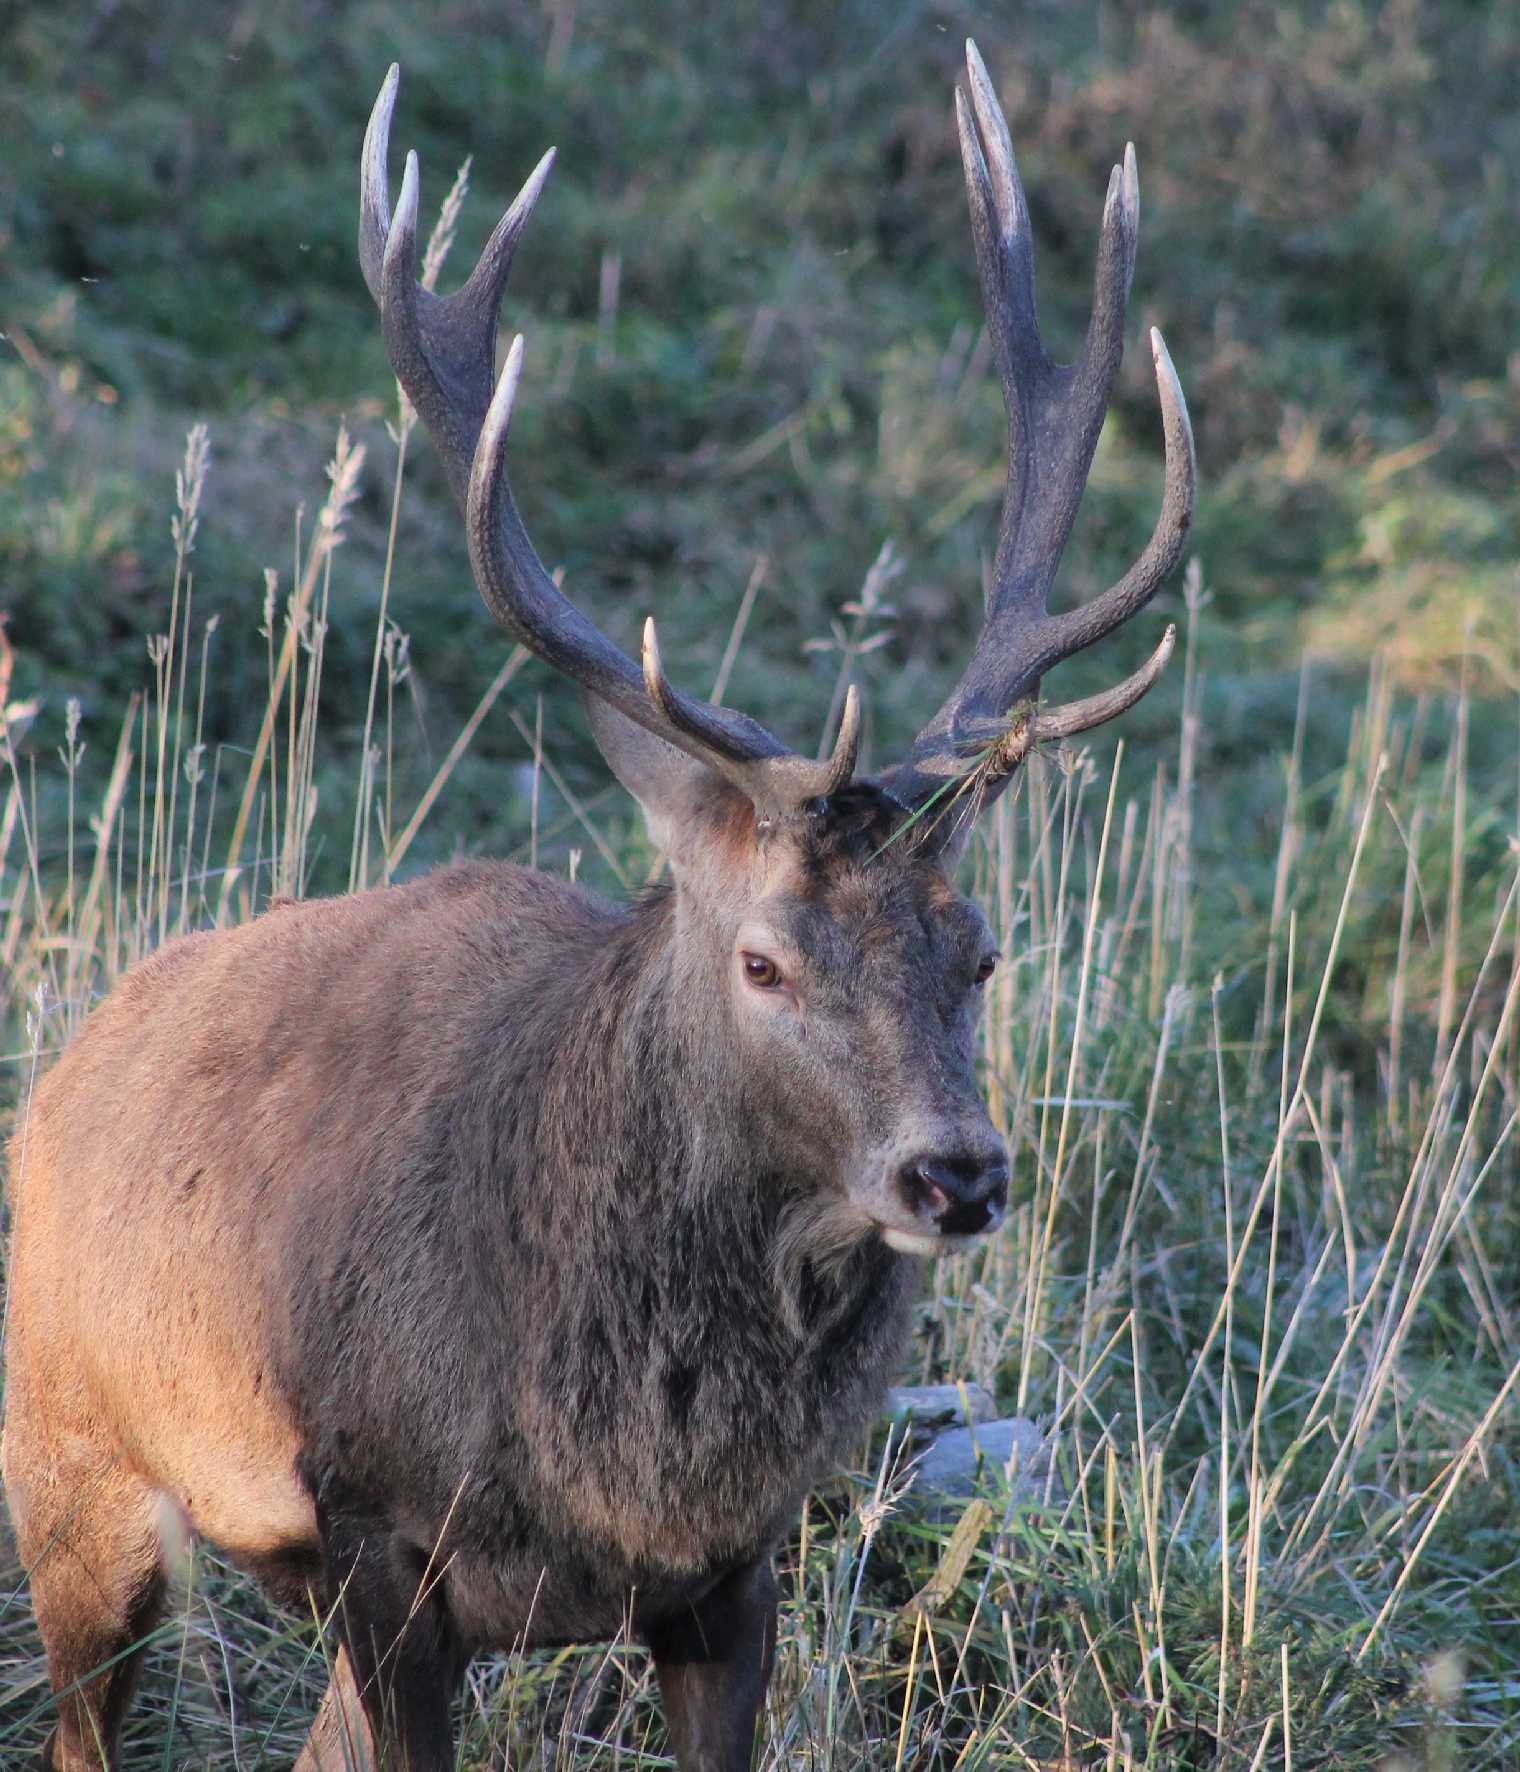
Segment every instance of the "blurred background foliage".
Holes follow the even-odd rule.
[[[354,253],[358,150],[369,105],[392,58],[404,68],[393,155],[418,147],[428,215],[469,153],[473,180],[447,287],[547,144],[561,155],[514,272],[505,324],[528,335],[528,369],[513,440],[513,481],[540,549],[581,603],[626,646],[653,609],[678,680],[706,689],[757,559],[766,575],[728,696],[799,745],[813,743],[839,664],[820,641],[887,539],[896,551],[889,639],[860,666],[875,755],[899,745],[936,704],[973,637],[1001,491],[1003,418],[984,343],[949,101],[965,35],[976,35],[1008,109],[1033,209],[1045,335],[1060,356],[1081,336],[1104,180],[1129,137],[1140,155],[1143,225],[1126,363],[1057,596],[1084,599],[1119,574],[1150,531],[1161,475],[1160,423],[1141,326],[1163,326],[1194,411],[1203,492],[1195,542],[1211,595],[1197,631],[1204,686],[1202,781],[1225,780],[1245,812],[1277,795],[1304,650],[1318,656],[1305,743],[1344,726],[1349,684],[1381,648],[1399,687],[1501,697],[1520,683],[1516,531],[1520,403],[1519,38],[1512,7],[1450,0],[939,4],[517,0],[410,7],[384,0],[57,0],[2,8],[6,153],[0,163],[0,594],[18,653],[17,691],[43,696],[33,742],[59,744],[67,695],[84,701],[85,777],[105,769],[126,695],[143,679],[146,639],[166,626],[173,472],[190,424],[209,422],[213,453],[195,565],[196,622],[217,611],[208,738],[247,745],[236,717],[264,696],[263,568],[290,582],[295,503],[314,511],[340,418],[370,447],[337,579],[324,674],[325,780],[354,781],[394,471],[394,390]],[[423,783],[505,653],[473,589],[442,475],[421,437],[408,462],[392,613],[410,638],[411,727],[397,764]],[[524,739],[498,709],[462,761],[412,860],[522,840]],[[541,690],[550,752],[582,792],[606,782],[569,691],[535,665],[513,691],[521,709]],[[1182,603],[1177,585],[1126,634],[1046,686],[1064,699],[1131,668]],[[1474,768],[1513,773],[1513,702],[1473,719]],[[1175,730],[1181,672],[1126,723],[1132,744]]]

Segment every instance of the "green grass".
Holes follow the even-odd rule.
[[[1520,737],[1514,462],[1520,264],[1511,228],[1518,46],[1499,6],[1020,7],[998,14],[745,6],[704,27],[668,11],[564,6],[493,30],[472,8],[274,7],[225,19],[174,1],[152,9],[58,6],[8,22],[19,143],[0,170],[11,358],[0,357],[0,549],[17,657],[0,804],[0,911],[11,1101],[120,970],[167,932],[253,914],[274,891],[339,890],[464,849],[529,856],[617,891],[651,866],[631,805],[608,787],[571,694],[534,663],[516,669],[469,587],[457,526],[423,437],[408,442],[394,570],[383,568],[396,469],[391,389],[352,249],[358,135],[385,64],[404,63],[397,146],[418,145],[431,206],[468,150],[477,155],[457,253],[468,254],[548,140],[564,156],[522,251],[507,317],[530,341],[513,461],[528,520],[579,601],[626,644],[651,607],[678,680],[710,685],[758,561],[765,561],[728,694],[800,744],[823,724],[846,649],[882,757],[934,706],[970,642],[1000,484],[1001,413],[983,353],[947,104],[963,27],[973,27],[1008,103],[1040,236],[1042,305],[1058,345],[1079,326],[1103,175],[1128,134],[1140,148],[1143,207],[1135,318],[1163,323],[1195,413],[1203,482],[1194,579],[1048,688],[1064,698],[1128,669],[1174,616],[1187,644],[1160,690],[1085,755],[1033,761],[967,864],[1006,952],[985,1024],[988,1095],[1015,1149],[1016,1209],[991,1250],[932,1270],[909,1357],[909,1376],[974,1379],[1053,1429],[1059,1481],[1049,1506],[972,1516],[965,1536],[899,1506],[879,1439],[810,1509],[782,1562],[787,1600],[764,1766],[1508,1767],[1520,1760],[1517,1186]],[[162,1637],[130,1729],[131,1767],[289,1761],[323,1678],[312,1624],[280,1617],[205,1554]],[[483,1664],[466,1693],[463,1764],[656,1765],[665,1750],[648,1664],[629,1646]],[[1148,533],[1161,471],[1153,391],[1132,350],[1063,580],[1072,599],[1108,583]],[[49,1704],[20,1570],[0,1569],[0,1764],[36,1749]],[[208,422],[211,454],[196,509],[192,458],[175,541],[165,506],[190,425]],[[888,537],[899,569],[866,626],[844,612]],[[365,454],[325,481],[340,413]],[[927,1621],[902,1616],[938,1569],[947,1591]]]

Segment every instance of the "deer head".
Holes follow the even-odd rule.
[[[1132,148],[1112,174],[1102,223],[1092,317],[1081,357],[1070,367],[1052,363],[1038,338],[1029,219],[1004,117],[975,46],[967,44],[967,89],[955,101],[987,318],[1008,414],[1008,479],[986,620],[966,672],[901,761],[872,778],[856,778],[860,704],[851,687],[832,755],[817,761],[791,750],[747,715],[691,697],[668,680],[651,619],[637,664],[612,643],[561,593],[530,540],[506,477],[506,445],[524,357],[520,335],[493,374],[499,309],[514,252],[553,163],[542,158],[457,294],[440,299],[415,281],[419,165],[410,153],[393,214],[385,166],[399,73],[392,67],[371,116],[364,146],[359,255],[398,378],[433,436],[462,509],[476,582],[490,611],[523,645],[582,685],[597,741],[614,772],[639,802],[673,873],[671,964],[694,1015],[731,1029],[732,1070],[718,1085],[762,1100],[779,1172],[836,1178],[821,1208],[842,1245],[874,1225],[894,1248],[923,1254],[996,1225],[1006,1200],[1007,1164],[975,1088],[973,1034],[978,994],[996,959],[982,916],[950,886],[949,871],[972,825],[1036,743],[1090,729],[1128,708],[1156,681],[1173,648],[1171,627],[1143,668],[1108,692],[1054,709],[1037,702],[1044,672],[1117,627],[1151,598],[1178,561],[1194,505],[1194,456],[1184,400],[1159,332],[1151,335],[1164,423],[1167,482],[1152,542],[1119,584],[1081,609],[1051,616],[1046,602],[1079,502],[1122,355],[1124,315],[1138,237],[1138,184]]]

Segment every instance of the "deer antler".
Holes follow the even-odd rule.
[[[553,149],[545,154],[492,234],[472,274],[455,294],[443,299],[420,287],[415,278],[418,189],[418,157],[409,152],[395,212],[390,209],[387,164],[399,69],[392,65],[373,108],[363,148],[358,252],[365,280],[380,310],[387,350],[398,378],[434,440],[465,518],[472,564],[482,597],[495,617],[531,651],[651,732],[723,774],[750,798],[761,821],[776,819],[836,792],[853,774],[859,737],[859,703],[852,687],[832,757],[820,762],[794,753],[744,713],[708,704],[673,687],[662,672],[652,622],[646,627],[642,668],[609,641],[561,592],[534,549],[510,490],[504,452],[522,363],[522,338],[515,339],[498,383],[493,376],[498,313],[517,243],[552,167]]]
[[[1143,668],[1114,689],[1060,709],[1041,709],[1011,732],[1010,713],[1038,692],[1040,679],[1052,666],[1111,632],[1149,601],[1180,559],[1194,507],[1196,473],[1191,432],[1182,391],[1159,331],[1150,333],[1164,424],[1166,471],[1161,511],[1150,542],[1120,582],[1086,605],[1058,616],[1047,613],[1047,596],[1071,531],[1122,356],[1124,319],[1138,240],[1138,177],[1132,145],[1111,175],[1101,228],[1092,312],[1082,353],[1072,366],[1053,363],[1039,339],[1030,220],[1004,115],[975,44],[967,41],[968,93],[956,91],[957,122],[989,332],[1003,388],[1008,424],[1008,475],[986,619],[971,660],[955,689],[914,741],[905,760],[886,775],[884,785],[907,806],[920,807],[956,777],[974,777],[980,802],[1040,738],[1064,736],[1096,726],[1131,706],[1158,678],[1172,650],[1172,629]]]

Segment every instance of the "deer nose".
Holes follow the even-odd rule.
[[[972,1236],[995,1228],[1001,1220],[1006,1204],[1009,1175],[1007,1164],[1001,1155],[993,1158],[935,1155],[918,1156],[905,1164],[899,1174],[899,1184],[906,1203],[918,1217],[930,1219],[943,1235]]]

